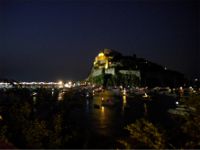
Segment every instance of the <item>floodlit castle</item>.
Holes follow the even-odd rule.
[[[184,77],[183,74],[170,70],[167,69],[167,68],[151,62],[145,59],[141,58],[137,58],[136,55],[130,56],[124,56],[120,53],[114,50],[108,49],[102,49],[104,50],[100,50],[99,54],[95,57],[91,71],[87,80],[93,83],[106,86],[113,86],[117,85],[130,86],[140,86],[138,85],[147,86],[174,86],[172,87],[179,86],[184,81]]]

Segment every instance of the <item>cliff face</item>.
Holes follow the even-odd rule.
[[[141,58],[137,58],[136,55],[130,56],[124,56],[120,53],[116,51],[109,49],[104,49],[100,51],[100,52],[95,58],[91,72],[88,78],[89,81],[96,84],[107,86],[120,86],[118,85],[127,86],[151,86],[149,87],[158,86],[169,86],[173,87],[177,86],[182,85],[184,81],[184,77],[183,74],[173,71],[167,69],[167,68],[157,64],[151,62],[145,59]]]

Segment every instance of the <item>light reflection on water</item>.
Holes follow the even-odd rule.
[[[57,100],[60,101],[64,100],[64,97],[65,91],[59,91],[58,95]],[[36,92],[33,92],[32,95],[32,99],[34,104],[35,104],[38,98],[38,96]],[[54,96],[55,92],[54,89],[52,89],[51,94],[51,96]]]
[[[105,110],[104,106],[101,106],[101,114],[104,114],[104,108]]]
[[[114,97],[99,95],[99,96],[92,97],[94,98],[90,101],[90,107],[89,116],[92,120],[91,124],[91,128],[97,133],[101,135],[108,136],[112,136],[115,132],[115,127],[117,123],[118,125],[118,119],[122,117],[120,116],[117,116],[118,113],[120,115],[120,109],[119,111],[115,110],[117,109],[116,106],[111,105],[113,104],[106,106],[102,106],[102,98],[104,102],[105,101],[109,100]],[[118,98],[119,99],[115,99],[112,101],[121,101],[122,103],[122,99]],[[98,108],[94,107],[94,105],[98,105],[100,107]],[[124,108],[126,102],[124,100]],[[122,107],[122,106],[123,105],[119,106]],[[125,99],[126,101],[126,98]]]
[[[52,89],[52,97],[54,94],[54,89]]]
[[[122,113],[124,113],[127,102],[125,94],[123,97],[122,109]]]
[[[65,92],[64,91],[60,91],[58,94],[58,101],[60,101],[64,100],[64,96]]]
[[[32,99],[34,104],[36,104],[37,98],[37,93],[36,92],[32,92]]]
[[[101,108],[100,112],[101,110],[99,118],[100,124],[99,123],[100,127],[106,128],[104,127],[106,126],[104,126],[106,122],[107,118],[107,116],[105,116],[105,107],[103,106],[101,106]]]
[[[108,138],[115,139],[112,137],[115,137],[120,134],[124,132],[125,131],[121,131],[126,124],[134,121],[134,119],[139,118],[144,115],[144,111],[147,115],[147,104],[140,101],[134,99],[134,100],[131,99],[125,95],[121,97],[116,97],[107,92],[108,93],[104,93],[97,95],[97,94],[91,98],[83,98],[78,102],[82,104],[77,107],[72,107],[70,115],[71,115],[70,119],[74,119],[72,120],[78,124],[83,130],[84,131],[88,133],[85,138],[88,138],[89,145],[92,145],[99,144],[99,146],[104,145],[100,142],[105,142]],[[113,105],[107,106],[102,106],[102,101],[106,101],[108,100],[112,100],[117,103],[116,105],[112,106]],[[57,99],[60,101],[64,100],[64,94],[66,94],[62,91],[59,91]],[[104,137],[99,140],[94,140],[95,138],[100,136]],[[37,97],[33,95],[33,101],[36,101]],[[148,112],[150,111],[148,108]],[[95,107],[98,106],[100,107]]]
[[[37,98],[36,96],[33,96],[33,102],[35,105]]]
[[[89,113],[90,105],[89,101],[90,100],[86,99],[86,113]]]

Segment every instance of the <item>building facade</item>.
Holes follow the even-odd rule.
[[[120,53],[114,50],[108,49],[104,49],[99,51],[101,52],[96,56],[94,61],[93,64],[91,72],[88,78],[86,79],[90,82],[101,85],[108,86],[120,86],[118,85],[127,86],[147,86],[151,87],[160,86],[164,86],[177,87],[183,85],[185,81],[184,75],[178,72],[170,70],[168,70],[166,66],[162,66],[155,63],[149,61],[143,58],[137,58],[136,55],[130,56],[124,56]]]

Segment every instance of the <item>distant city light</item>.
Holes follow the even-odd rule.
[[[59,81],[58,84],[61,85],[63,84],[63,81]]]
[[[67,82],[65,85],[64,83],[64,87],[69,88],[70,88],[70,86]]]
[[[93,97],[95,95],[95,91],[93,90],[92,94],[93,92]]]
[[[65,86],[63,87],[70,88],[73,86],[75,86],[75,82],[73,85],[72,81],[69,81],[63,85]]]
[[[143,98],[147,98],[148,96],[146,92],[143,96]]]
[[[59,88],[63,88],[63,81],[60,81],[58,82]]]
[[[90,96],[88,92],[86,93],[86,97],[89,97]]]

